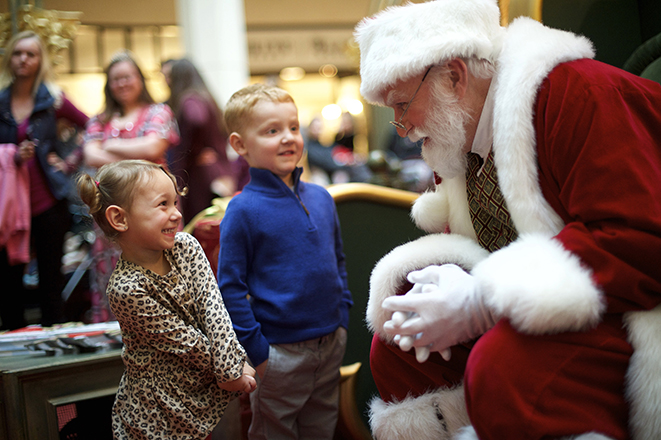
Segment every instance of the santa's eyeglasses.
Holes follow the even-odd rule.
[[[408,102],[403,112],[400,117],[397,121],[390,121],[388,122],[397,128],[402,130],[406,130],[406,128],[401,122],[403,118],[408,110],[413,100],[417,94],[429,72],[433,66],[430,66],[425,73],[420,83],[415,91],[413,95]]]

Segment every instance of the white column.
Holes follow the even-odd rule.
[[[236,91],[248,84],[249,76],[248,50],[243,0],[177,0],[178,22],[182,30],[182,37],[187,57],[195,64],[222,109],[231,95]]]

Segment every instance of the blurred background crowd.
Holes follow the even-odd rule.
[[[389,124],[393,110],[369,105],[360,98],[359,55],[351,34],[358,21],[401,0],[336,0],[332,2],[301,0],[140,0],[10,0],[0,3],[0,158],[1,162],[0,249],[0,275],[5,283],[0,295],[0,330],[36,323],[47,325],[64,321],[102,322],[111,318],[103,300],[103,286],[117,256],[113,247],[99,238],[73,190],[72,181],[79,170],[91,171],[107,162],[127,158],[144,158],[166,164],[191,191],[180,203],[186,224],[214,200],[233,195],[247,183],[247,166],[228,147],[221,109],[233,92],[250,83],[270,83],[286,89],[296,101],[306,143],[304,179],[323,185],[364,182],[422,193],[434,185],[434,175],[420,157],[420,145],[401,138]],[[586,35],[596,44],[598,60],[629,70],[628,59],[658,33],[659,2],[640,0],[557,0],[541,2],[500,1],[505,24],[519,14],[528,14],[550,26]],[[19,234],[10,242],[10,232],[30,229],[29,236]],[[539,5],[524,10],[522,4]]]
[[[186,225],[217,198],[227,198],[240,191],[249,179],[248,165],[229,148],[222,109],[235,84],[265,82],[287,89],[298,103],[306,148],[302,163],[305,179],[324,186],[352,182],[363,182],[421,192],[433,185],[433,174],[420,158],[420,145],[399,137],[391,126],[373,136],[368,129],[371,108],[360,99],[357,55],[351,47],[351,31],[357,21],[379,5],[342,4],[333,17],[324,14],[328,29],[315,29],[315,15],[301,10],[305,25],[282,22],[274,30],[258,12],[260,2],[217,1],[210,12],[184,2],[80,2],[19,0],[0,7],[0,43],[3,47],[0,68],[0,151],[2,155],[2,203],[0,211],[4,232],[0,248],[0,275],[8,282],[0,297],[0,329],[7,330],[38,323],[47,326],[68,321],[103,322],[113,319],[102,294],[119,255],[115,247],[101,236],[74,191],[77,172],[90,172],[107,163],[128,158],[146,159],[166,165],[189,191],[179,204]],[[236,47],[218,48],[212,32],[196,36],[193,24],[227,15],[227,9],[244,6],[247,27],[236,31],[246,40],[243,83],[233,80],[226,67],[210,67],[207,59],[226,60],[208,51],[236,52]],[[303,38],[308,47],[291,50],[290,44]]]

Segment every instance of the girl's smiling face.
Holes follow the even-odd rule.
[[[128,260],[140,264],[144,259],[155,256],[167,249],[171,249],[174,245],[174,241],[182,216],[177,207],[178,195],[173,182],[163,171],[156,170],[148,175],[144,176],[139,184],[132,202],[130,209],[126,210],[126,229],[121,233],[119,238],[123,253]]]

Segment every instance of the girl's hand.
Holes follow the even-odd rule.
[[[255,371],[248,363],[244,363],[243,374],[240,378],[233,381],[223,383],[219,384],[219,387],[228,391],[233,392],[244,391],[242,392],[250,393],[256,389]]]
[[[245,379],[246,385],[243,391],[247,393],[250,393],[255,390],[257,385],[255,377],[256,372],[246,361],[244,364],[243,375],[241,379]]]
[[[246,382],[243,391],[248,394],[252,392],[256,389],[257,386],[256,379],[252,376],[245,375],[241,378],[246,380]]]

